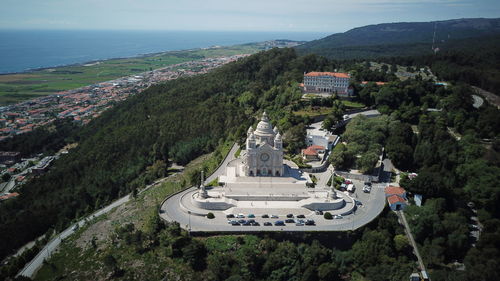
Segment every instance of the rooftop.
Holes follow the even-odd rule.
[[[392,195],[390,196],[389,196],[387,200],[388,200],[389,204],[393,204],[398,202],[405,203],[407,202],[404,199],[397,195]]]
[[[311,72],[307,73],[303,76],[313,77],[330,76],[340,78],[348,78],[350,77],[348,73],[330,72]]]
[[[397,195],[401,195],[405,193],[406,192],[404,188],[393,186],[389,186],[385,188],[385,192],[386,194]]]

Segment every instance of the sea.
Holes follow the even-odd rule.
[[[79,30],[0,30],[0,74],[20,72],[33,69],[60,66],[112,58],[131,57],[151,53],[167,51],[209,47],[214,46],[226,46],[245,43],[259,42],[269,40],[284,39],[300,41],[308,41],[325,37],[327,33],[303,32],[258,32],[216,31],[101,31]]]

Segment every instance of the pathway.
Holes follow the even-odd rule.
[[[417,258],[419,266],[421,271],[426,271],[425,266],[421,257],[416,243],[414,239],[404,213],[403,211],[396,211],[397,214],[403,224],[404,225],[406,234],[409,239],[412,246],[415,254]]]

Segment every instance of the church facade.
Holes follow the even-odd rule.
[[[254,132],[252,127],[249,128],[247,133],[246,148],[246,152],[243,157],[243,172],[245,176],[283,176],[284,172],[283,159],[283,148],[282,137],[277,128],[272,126],[266,113],[264,112]]]

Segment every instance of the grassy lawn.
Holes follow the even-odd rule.
[[[261,50],[260,47],[254,44],[247,44],[234,46],[206,49],[178,51],[174,51],[145,56],[130,58],[104,60],[97,63],[68,66],[40,70],[19,74],[14,74],[0,75],[0,106],[19,102],[25,100],[47,95],[66,90],[106,81],[129,75],[135,74],[176,64],[194,60],[198,60],[209,57],[226,56],[247,53],[255,53]]]
[[[341,100],[344,105],[348,108],[353,108],[357,109],[360,108],[364,108],[365,106],[365,105],[361,103],[348,100]]]

